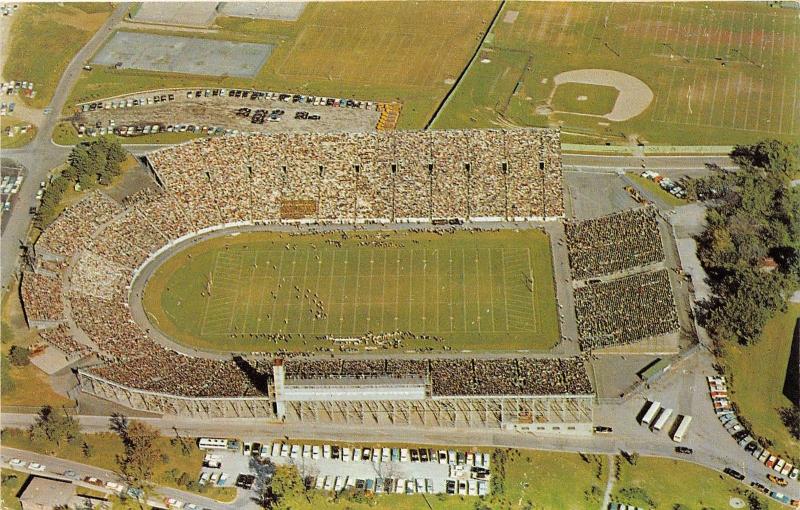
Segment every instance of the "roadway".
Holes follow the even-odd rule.
[[[109,494],[118,494],[113,490],[88,483],[82,480],[86,477],[93,477],[105,481],[117,482],[127,486],[124,479],[118,473],[89,465],[23,450],[3,446],[0,450],[0,467],[12,469],[36,476],[43,476],[72,482],[76,486],[97,490]],[[232,503],[221,503],[215,500],[193,493],[168,487],[156,486],[154,491],[160,498],[151,496],[148,502],[164,507],[164,498],[174,498],[188,504],[193,503],[199,507],[214,510],[226,510],[232,508],[243,508],[249,506],[251,493],[237,489],[237,497]],[[27,463],[35,462],[45,466],[45,471],[41,472],[12,466],[8,463],[15,458],[20,459]],[[78,480],[63,474],[69,470],[76,472]]]

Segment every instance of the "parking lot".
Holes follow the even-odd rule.
[[[488,494],[490,475],[490,455],[486,453],[422,448],[378,447],[343,447],[328,444],[324,445],[274,442],[262,445],[258,443],[245,443],[241,448],[238,443],[234,448],[210,450],[204,467],[199,475],[199,483],[214,483],[227,486],[234,485],[247,489],[258,482],[259,477],[270,476],[274,466],[294,465],[308,488],[338,492],[347,488],[378,494],[385,493],[408,494],[422,493],[478,496]]]
[[[246,97],[230,97],[230,91],[223,89],[186,90],[182,89],[129,95],[102,102],[103,107],[83,112],[82,108],[72,121],[77,130],[83,125],[84,129],[134,126],[140,128],[159,124],[159,131],[167,131],[170,126],[214,126],[246,132],[313,131],[319,132],[334,131],[374,131],[380,115],[375,105],[359,107],[344,107],[329,105],[315,105],[313,101],[309,103],[306,96],[260,96],[253,100],[251,93]],[[265,112],[259,123],[258,109]],[[117,107],[124,100],[126,108]],[[242,109],[250,109],[245,116]],[[133,100],[140,104],[134,107]],[[159,98],[158,102],[152,101],[155,97]]]

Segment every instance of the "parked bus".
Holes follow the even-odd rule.
[[[650,406],[645,413],[642,419],[641,423],[644,425],[649,426],[655,418],[660,408],[660,402],[656,401],[649,404]]]
[[[198,442],[199,448],[204,449],[227,449],[228,445],[228,439],[210,438],[201,438]]]
[[[680,443],[684,438],[693,417],[687,415],[681,416],[680,422],[673,436],[673,441]]]
[[[669,408],[663,408],[658,418],[652,426],[651,430],[654,432],[658,432],[662,430],[670,418],[673,412],[673,410]]]

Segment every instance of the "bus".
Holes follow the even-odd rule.
[[[657,432],[661,431],[666,424],[670,418],[673,412],[673,410],[669,408],[663,408],[658,418],[654,423],[651,428],[652,432]]]
[[[198,442],[199,448],[204,449],[227,449],[228,445],[228,439],[212,438],[200,438]]]
[[[649,407],[645,413],[642,419],[641,424],[649,426],[655,418],[660,408],[660,402],[654,401],[655,402],[649,403]]]
[[[678,426],[673,435],[673,441],[680,443],[685,436],[692,419],[692,416],[685,415],[680,418],[680,422]]]

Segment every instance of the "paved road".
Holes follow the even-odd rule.
[[[89,465],[13,448],[4,447],[0,449],[0,465],[35,475],[51,477],[70,481],[68,477],[63,476],[64,471],[71,470],[78,474],[79,479],[89,476],[105,481],[113,481],[125,484],[124,480],[115,472]],[[164,505],[164,498],[171,497],[187,503],[193,503],[202,508],[208,508],[212,510],[226,510],[232,508],[243,508],[248,506],[250,493],[237,489],[237,499],[228,505],[212,499],[188,492],[166,487],[156,487],[155,492],[161,496],[156,502],[154,496],[150,502]],[[37,472],[26,469],[21,469],[10,466],[9,461],[13,458],[17,458],[29,463],[34,461],[47,467],[44,472]],[[104,487],[100,487],[80,481],[71,480],[74,484],[79,486],[103,491],[109,494],[113,492]]]
[[[123,2],[117,6],[111,15],[84,47],[76,54],[61,77],[49,107],[53,112],[48,116],[44,116],[36,137],[32,142],[22,149],[2,151],[2,156],[12,158],[26,168],[27,176],[18,194],[15,205],[9,213],[11,217],[2,234],[2,242],[0,248],[0,284],[5,288],[15,268],[19,252],[19,241],[25,239],[31,220],[28,210],[35,204],[35,196],[39,188],[39,182],[44,180],[49,170],[62,163],[68,150],[54,145],[51,141],[53,132],[70,93],[78,79],[83,65],[100,46],[116,25],[122,19],[131,5]]]

